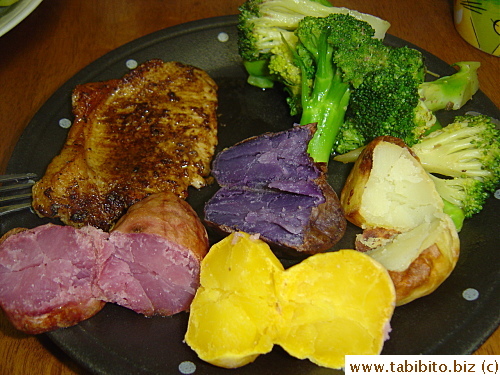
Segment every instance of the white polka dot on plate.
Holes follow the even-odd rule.
[[[133,59],[128,59],[130,60],[127,60],[125,64],[126,64],[127,68],[131,69],[135,69],[138,65],[137,61]]]
[[[62,128],[66,129],[70,127],[71,127],[72,123],[71,120],[70,120],[66,118],[63,118],[59,120],[59,126]]]
[[[499,189],[495,191],[494,196],[496,199],[500,199],[500,189]]]
[[[473,301],[479,298],[479,293],[476,289],[472,288],[467,288],[462,292],[462,296],[465,300],[469,301]]]
[[[188,375],[195,373],[196,369],[196,365],[193,362],[189,361],[184,361],[179,364],[179,367],[178,367],[181,374]]]
[[[224,32],[220,32],[217,37],[220,42],[227,42],[229,40],[229,36],[228,34]]]

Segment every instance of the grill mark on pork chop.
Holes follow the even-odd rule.
[[[61,153],[52,160],[44,176],[33,188],[33,207],[40,216],[60,218],[64,223],[78,227],[88,224],[108,231],[130,205],[153,193],[164,191],[172,192],[182,198],[187,198],[189,185],[199,189],[206,185],[217,140],[217,86],[207,73],[195,67],[176,62],[165,62],[155,59],[142,64],[121,78],[76,86],[72,96],[75,119]]]

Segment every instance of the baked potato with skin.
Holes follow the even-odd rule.
[[[341,204],[345,212],[346,219],[355,225],[364,229],[378,227],[395,230],[401,232],[406,231],[420,224],[421,220],[443,210],[443,202],[436,190],[433,182],[428,176],[410,148],[405,145],[403,141],[398,138],[387,136],[377,138],[368,144],[355,163],[341,193]]]
[[[397,305],[405,304],[433,292],[450,274],[454,268],[459,256],[459,238],[455,227],[450,217],[443,212],[443,202],[436,190],[434,184],[414,153],[398,138],[384,136],[375,139],[363,150],[353,167],[340,196],[341,204],[349,221],[364,230],[356,239],[356,248],[366,253],[378,261],[388,270],[395,285]]]

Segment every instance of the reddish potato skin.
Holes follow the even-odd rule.
[[[27,334],[39,334],[51,331],[60,328],[65,328],[73,326],[96,315],[104,306],[106,302],[95,299],[81,303],[69,303],[42,315],[31,316],[26,314],[13,311],[6,312],[6,314],[15,328]]]
[[[193,252],[199,260],[203,259],[207,252],[209,247],[209,242],[206,230],[193,208],[185,201],[174,194],[166,192],[151,195],[130,207],[125,215],[118,221],[113,230],[125,233],[144,233],[155,234],[167,238],[173,242],[183,246]]]

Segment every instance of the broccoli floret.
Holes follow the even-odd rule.
[[[418,157],[425,170],[430,173],[434,181],[438,192],[444,200],[462,210],[466,219],[481,211],[486,200],[495,190],[500,182],[500,133],[490,117],[483,115],[472,115],[456,116],[453,123],[422,138],[412,149]]]
[[[294,51],[295,63],[301,67],[301,86],[300,90],[302,110],[300,124],[317,123],[317,131],[309,143],[308,152],[316,162],[328,162],[333,147],[342,125],[353,87],[361,82],[366,72],[379,67],[383,60],[373,59],[367,59],[367,51],[377,52],[386,49],[382,42],[374,37],[374,29],[367,23],[346,14],[333,14],[326,17],[306,17],[300,22],[296,32],[299,40]]]
[[[405,46],[401,47],[380,46],[373,55],[380,64],[380,69],[367,69],[359,85],[355,87],[351,95],[350,103],[346,117],[346,125],[357,130],[367,143],[379,136],[389,135],[401,138],[410,146],[416,143],[420,137],[431,131],[438,124],[437,119],[433,112],[429,110],[419,96],[419,87],[423,83],[425,75],[425,68],[423,56],[419,51]],[[364,145],[351,142],[346,143],[340,138],[334,151],[340,153],[347,152]],[[354,64],[359,71],[359,62]]]
[[[289,76],[292,63],[286,59],[276,63],[274,68],[270,69],[267,65],[275,54],[281,54],[284,50],[282,45],[294,47],[297,41],[294,33],[300,21],[306,16],[319,17],[324,17],[334,13],[349,14],[356,18],[364,20],[373,26],[377,38],[383,39],[390,24],[382,19],[345,8],[334,7],[326,0],[248,0],[239,7],[238,30],[238,43],[239,53],[245,63],[249,77],[248,82],[256,87],[268,88],[273,86],[275,81],[286,83],[283,76]],[[246,64],[257,60],[259,64]]]
[[[390,52],[386,60],[387,68],[372,72],[363,78],[363,83],[352,93],[347,118],[352,123],[368,142],[378,136],[385,135],[390,135],[402,138],[410,147],[418,142],[420,138],[442,127],[434,113],[440,109],[455,110],[461,108],[478,90],[477,70],[481,64],[476,62],[463,62],[454,64],[460,68],[457,73],[428,82],[424,82],[426,69],[420,52],[411,48],[387,48]],[[339,153],[346,152],[354,149],[355,143],[342,144],[340,141],[335,151]]]
[[[443,178],[430,174],[431,179],[434,181],[436,188],[441,198],[463,210],[465,218],[469,218],[481,211],[489,195],[488,191],[485,191],[483,182],[479,179],[469,177]]]
[[[333,149],[339,154],[344,155],[349,152],[352,152],[352,150],[359,150],[361,153],[361,150],[367,142],[366,139],[357,128],[351,118],[347,118],[342,125],[335,141]],[[357,159],[358,153],[353,159],[353,160]]]
[[[351,96],[348,119],[361,134],[367,142],[379,136],[387,135],[401,138],[409,146],[415,144],[436,122],[436,117],[425,105],[420,99],[418,93],[419,82],[410,71],[395,75],[395,69],[391,66],[370,73],[365,76],[361,85],[354,90]],[[340,153],[355,149],[344,145],[340,144],[336,151]]]
[[[442,77],[435,80],[422,83],[419,88],[419,92],[422,99],[430,110],[434,112],[438,110],[456,110],[462,107],[468,101],[472,98],[479,88],[479,82],[477,72],[480,66],[480,62],[459,62],[452,65],[458,68],[457,72],[449,76]]]
[[[494,189],[498,183],[500,176],[500,150],[499,131],[489,116],[481,115],[465,115],[463,116],[456,116],[453,122],[447,126],[435,131],[424,137],[416,144],[412,148],[419,158],[425,169],[429,172],[451,177],[472,177],[481,179],[488,186],[488,190]]]

